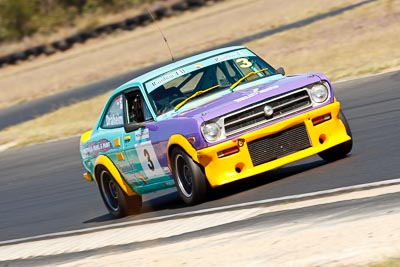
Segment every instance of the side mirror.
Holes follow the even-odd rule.
[[[277,74],[285,75],[285,71],[283,67],[279,67],[276,71]]]
[[[133,123],[125,124],[124,128],[126,133],[129,133],[145,127],[145,123],[141,122],[143,123]]]

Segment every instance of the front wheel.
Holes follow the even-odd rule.
[[[101,196],[105,205],[108,210],[114,217],[119,218],[130,215],[139,213],[142,206],[142,197],[139,195],[128,196],[121,188],[109,172],[105,169],[101,169],[99,177],[99,188]]]
[[[189,205],[193,205],[201,202],[205,199],[206,195],[207,187],[207,182],[203,171],[201,167],[188,156],[182,149],[177,147],[173,149],[171,154],[172,164],[172,169],[173,175],[177,189],[182,199],[185,203]]]
[[[346,132],[351,138],[351,140],[347,141],[343,143],[321,152],[318,154],[323,160],[330,161],[334,161],[340,159],[345,158],[348,153],[352,150],[353,143],[351,130],[346,118],[342,112],[340,112],[339,117],[339,118],[345,126]]]

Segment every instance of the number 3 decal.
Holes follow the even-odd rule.
[[[253,65],[252,62],[248,61],[250,60],[246,58],[240,58],[236,60],[236,63],[238,63],[240,68],[249,68]]]
[[[150,170],[154,171],[154,165],[152,161],[151,160],[149,152],[148,153],[147,149],[144,149],[144,155],[146,158],[148,162],[147,166],[148,166]]]
[[[159,177],[165,175],[165,174],[159,162],[156,154],[154,150],[153,146],[150,141],[148,141],[135,145],[136,152],[144,173],[147,179],[148,179]]]

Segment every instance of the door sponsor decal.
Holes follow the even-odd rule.
[[[149,130],[148,128],[144,128],[146,129],[136,131],[135,134],[135,140],[138,141],[146,139],[149,139]]]
[[[101,139],[101,140],[88,143],[84,145],[82,150],[82,154],[86,156],[95,156],[99,154],[100,153],[104,153],[113,148],[113,146],[111,142],[109,140],[105,139]]]

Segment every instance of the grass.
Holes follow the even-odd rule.
[[[130,7],[110,6],[97,6],[92,10],[78,14],[76,6],[71,5],[67,8],[62,8],[61,6],[57,6],[57,2],[52,4],[54,9],[48,14],[36,14],[37,10],[31,12],[28,25],[30,26],[35,28],[36,34],[25,36],[18,41],[6,41],[1,44],[0,56],[10,53],[23,50],[35,46],[43,44],[48,44],[54,41],[62,39],[83,30],[91,30],[98,26],[109,23],[118,22],[142,13],[145,11],[145,7],[154,5],[154,0],[147,0],[134,6],[132,2]],[[17,8],[22,10],[28,6],[25,2],[20,1]],[[40,6],[39,10],[46,9],[43,3],[37,3],[32,6]],[[9,14],[11,16],[16,14]],[[76,10],[73,12],[70,10]],[[37,16],[35,19],[33,16]],[[33,23],[34,25],[29,25]]]
[[[297,73],[313,71],[319,71],[324,73],[333,80],[337,80],[399,68],[400,64],[400,50],[396,48],[400,42],[400,1],[383,0],[370,3],[366,5],[339,15],[321,20],[300,28],[293,29],[255,40],[245,44],[276,67],[284,66],[287,73]],[[0,132],[0,143],[16,142],[16,146],[80,134],[91,128],[98,116],[107,96],[103,95],[86,101],[62,108],[39,118],[11,127]],[[316,15],[314,11],[307,11],[308,16]],[[283,24],[291,21],[287,18],[282,18]],[[206,44],[198,42],[198,50]],[[187,43],[183,43],[181,47],[192,47]],[[217,41],[207,39],[209,44]],[[178,22],[169,21],[171,26]],[[292,12],[299,11],[294,7]],[[233,34],[231,38],[239,38]],[[155,57],[152,61],[160,60]],[[208,12],[202,11],[204,16]],[[290,13],[285,15],[290,17]],[[102,51],[100,45],[98,49]]]
[[[47,57],[40,57],[16,66],[10,66],[0,69],[0,86],[2,94],[0,101],[0,108],[5,108],[22,102],[68,90],[86,84],[140,68],[159,62],[165,62],[171,60],[168,51],[156,26],[152,24],[148,27],[140,27],[131,32],[116,32],[110,35],[88,41],[83,45],[78,45],[73,49]],[[285,8],[273,5],[266,9],[261,1],[255,1],[226,0],[212,6],[199,9],[194,12],[189,12],[157,22],[167,37],[173,53],[176,58],[197,51],[236,40],[271,28],[271,25],[279,26],[298,21],[322,12],[326,12],[327,8],[339,5],[345,6],[351,4],[352,0],[339,0],[335,1],[323,0],[314,0],[292,1],[285,4]],[[255,21],[253,16],[241,16],[244,11],[264,19]],[[194,35],[192,29],[197,29]],[[297,12],[300,8],[304,12]],[[2,45],[1,50],[5,49]]]
[[[345,13],[337,17],[332,17],[292,31],[278,34],[272,38],[264,38],[247,44],[256,50],[260,50],[264,47],[269,47],[267,53],[261,53],[261,55],[283,66],[290,73],[298,73],[306,71],[317,71],[326,73],[333,81],[392,69],[400,67],[400,50],[396,49],[400,41],[400,25],[398,21],[400,17],[400,3],[394,4],[392,0],[374,2],[360,8]]]
[[[359,266],[360,267],[400,267],[400,258],[389,258],[381,262],[377,263],[373,263],[365,265]]]
[[[20,146],[61,138],[77,135],[82,133],[94,125],[101,110],[108,97],[109,93],[107,93],[92,99],[70,105],[45,115],[18,125],[1,131],[0,138],[0,144],[6,144],[10,142],[15,142],[15,146]]]

